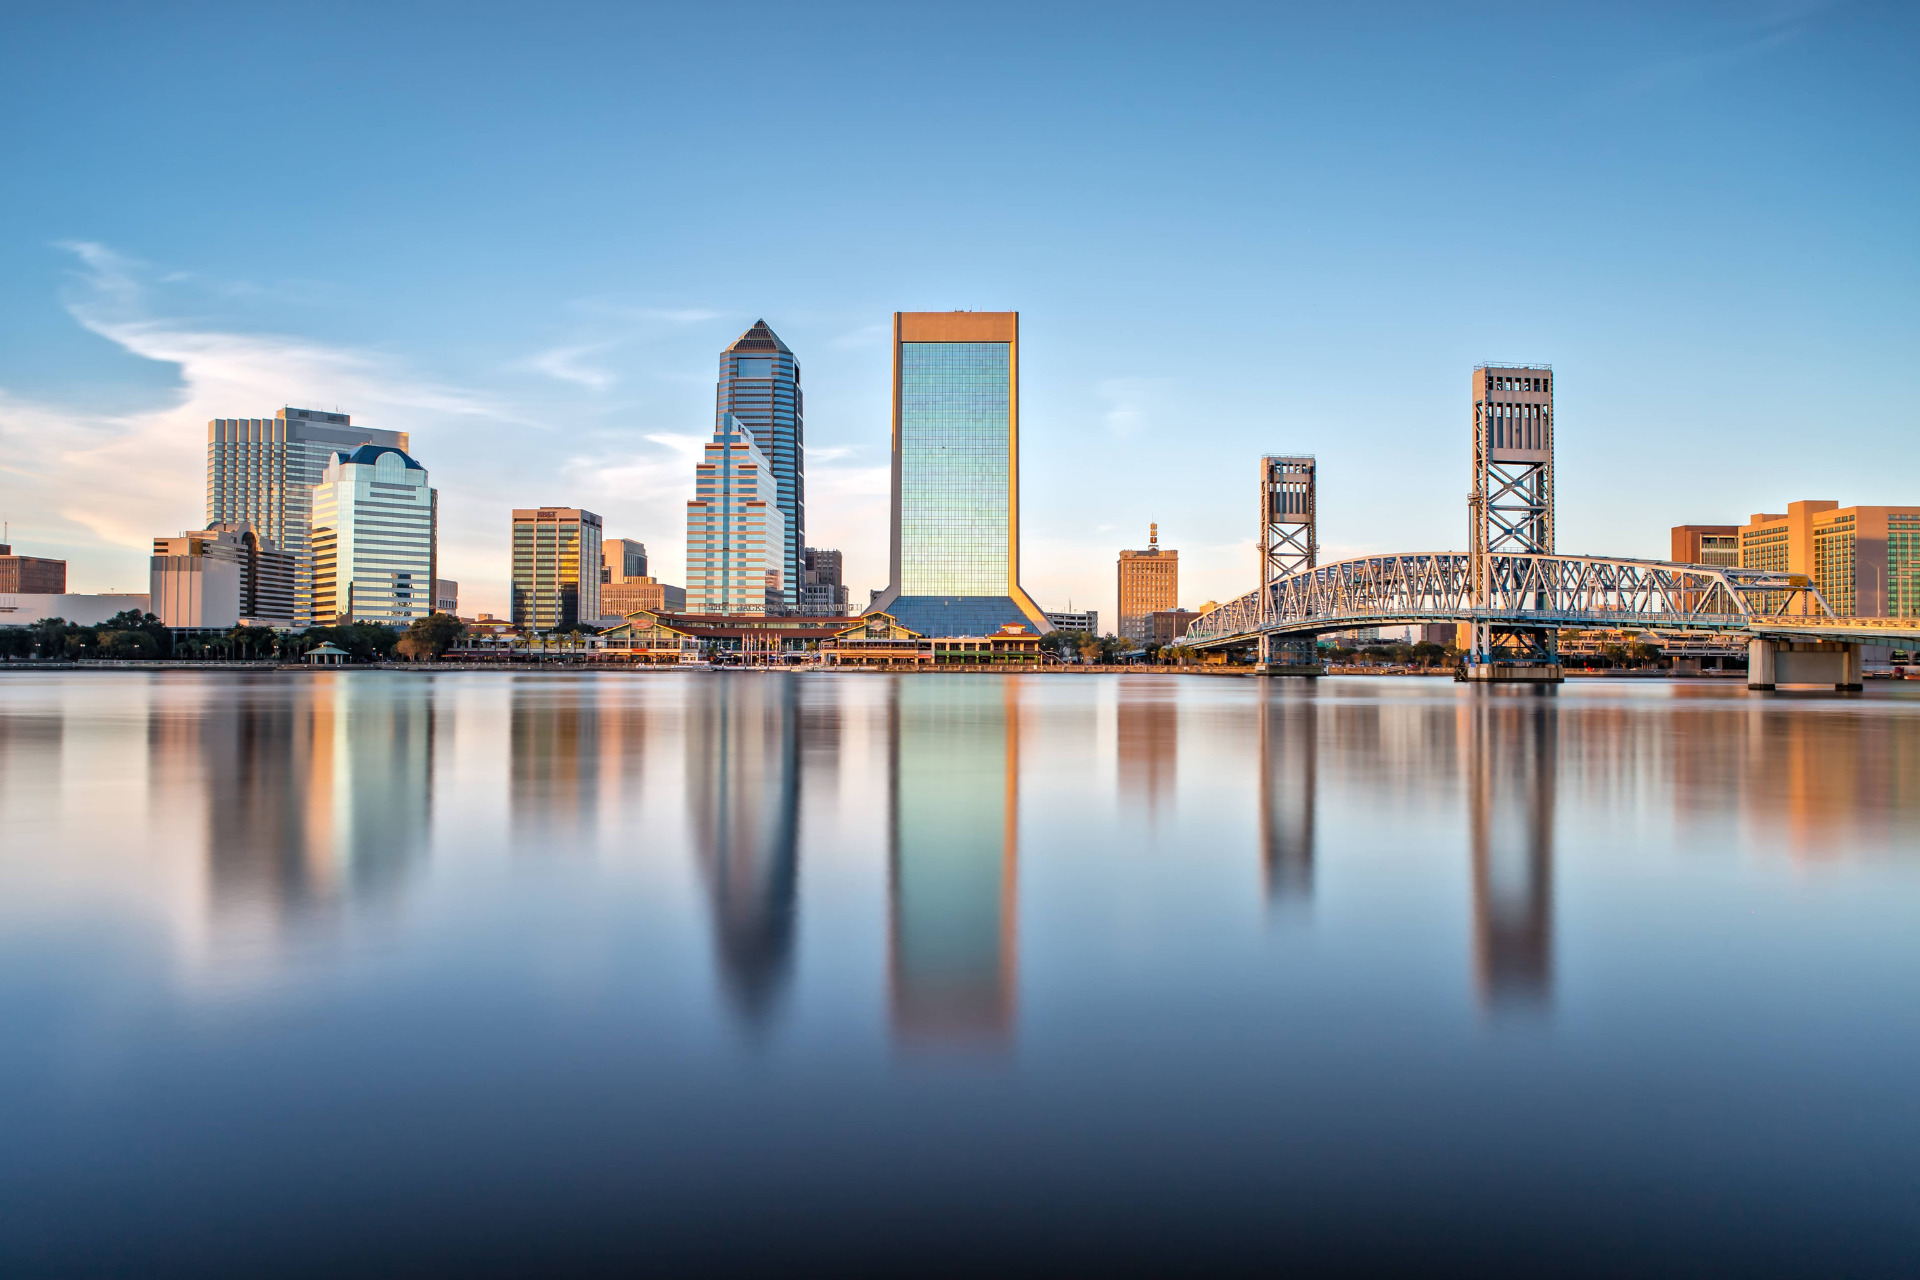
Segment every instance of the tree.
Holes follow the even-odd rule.
[[[159,645],[152,635],[142,629],[108,630],[103,629],[96,633],[97,650],[100,656],[119,659],[141,659],[158,657]]]
[[[394,642],[393,651],[410,661],[438,660],[468,629],[457,617],[443,613],[434,613],[428,617],[413,621],[406,634]]]

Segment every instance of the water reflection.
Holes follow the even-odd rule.
[[[725,989],[748,1023],[763,1023],[790,979],[794,947],[798,854],[801,722],[796,678],[775,674],[732,674],[700,681],[691,689],[686,716],[687,800],[695,846],[711,900],[717,953]],[[810,749],[821,750],[817,735],[808,735]]]
[[[509,792],[516,847],[524,851],[552,851],[584,848],[597,833],[601,766],[601,685],[591,681],[521,677],[513,681],[509,715]]]
[[[893,1031],[903,1041],[1001,1042],[1011,1034],[1017,987],[1019,772],[1020,701],[1025,682],[1004,678],[995,698],[981,698],[974,680],[906,678],[892,683],[888,723],[891,768],[889,969]]]
[[[1494,1009],[1544,1005],[1551,1001],[1553,969],[1553,877],[1558,708],[1553,690],[1477,691],[1456,713],[1466,739],[1462,745],[1473,873],[1474,973],[1482,1002]]]
[[[1178,688],[1164,681],[1124,681],[1118,690],[1116,716],[1117,774],[1120,795],[1130,804],[1145,808],[1150,823],[1156,821],[1163,805],[1171,804],[1177,780],[1178,730]]]
[[[172,802],[197,791],[203,808],[208,896],[216,937],[268,933],[324,917],[346,900],[366,904],[392,899],[425,856],[430,829],[436,721],[447,713],[436,712],[429,689],[419,684],[381,684],[321,676],[291,699],[284,687],[245,684],[230,696],[160,703],[148,715],[149,786]]]
[[[1259,723],[1260,817],[1263,879],[1270,904],[1309,903],[1313,892],[1319,719],[1317,701],[1312,696],[1287,696],[1295,691],[1289,688],[1271,692],[1261,706]]]

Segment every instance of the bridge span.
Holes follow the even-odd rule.
[[[1455,623],[1471,629],[1462,672],[1469,681],[1559,681],[1558,633],[1567,629],[1713,633],[1747,638],[1750,688],[1772,689],[1779,684],[1822,684],[1859,689],[1862,643],[1920,645],[1920,619],[1838,617],[1808,575],[1641,559],[1557,554],[1554,549],[1554,403],[1552,366],[1484,364],[1473,371],[1473,487],[1468,500],[1471,551],[1367,556],[1318,565],[1317,462],[1309,455],[1271,455],[1261,459],[1260,586],[1194,620],[1183,643],[1204,651],[1256,649],[1260,670],[1273,674],[1320,674],[1313,638],[1321,633],[1385,625]]]

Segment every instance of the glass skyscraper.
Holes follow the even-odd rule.
[[[512,510],[512,562],[510,612],[514,626],[543,632],[596,625],[601,615],[603,523],[597,513],[577,508],[544,507]]]
[[[803,398],[800,386],[800,369],[790,349],[760,319],[721,354],[715,426],[730,414],[740,421],[768,461],[777,485],[776,503],[784,523],[781,568],[782,594],[780,611],[791,615],[801,612],[800,589],[804,567],[805,527]]]
[[[913,630],[932,636],[987,636],[1012,623],[1039,635],[1053,628],[1019,583],[1018,462],[1018,313],[953,312],[895,314],[891,584],[868,611],[887,611]]]
[[[288,407],[269,419],[214,419],[208,423],[206,526],[244,522],[296,559],[294,626],[303,627],[332,618],[317,618],[312,607],[313,559],[310,543],[313,490],[338,452],[369,444],[406,451],[409,447],[409,433],[356,427],[347,414]]]

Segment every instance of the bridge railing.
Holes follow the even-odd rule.
[[[1462,553],[1364,556],[1320,566],[1274,582],[1264,611],[1258,588],[1205,614],[1190,626],[1185,642],[1196,647],[1238,643],[1265,632],[1305,634],[1387,623],[1502,621],[1544,626],[1746,630],[1763,621],[1831,622],[1832,610],[1804,575],[1604,557],[1497,554],[1489,557],[1486,607],[1475,607],[1470,557]]]

